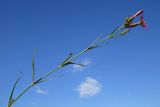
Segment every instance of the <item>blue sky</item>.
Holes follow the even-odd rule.
[[[160,23],[159,19],[160,1],[158,0],[87,0],[9,0],[0,0],[0,72],[1,76],[0,81],[0,106],[5,107],[12,87],[15,80],[19,75],[20,72],[23,72],[23,78],[19,83],[15,93],[15,96],[25,88],[31,81],[31,65],[32,57],[35,47],[37,50],[36,57],[36,76],[37,78],[41,76],[64,60],[69,53],[70,52],[76,53],[82,50],[98,36],[103,36],[107,35],[117,26],[123,23],[125,17],[132,14],[141,9],[145,10],[144,17],[147,22],[148,28],[144,29],[140,27],[135,28],[128,34],[125,37],[108,41],[109,45],[92,51],[79,57],[76,61],[89,65],[87,68],[80,68],[76,66],[70,66],[62,69],[56,72],[55,75],[65,74],[63,77],[58,79],[41,84],[37,88],[33,88],[20,99],[14,106],[15,107],[66,107],[160,107],[160,57],[159,58],[160,52],[160,36],[159,27]]]

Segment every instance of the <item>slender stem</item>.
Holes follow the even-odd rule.
[[[107,40],[108,39],[110,39],[110,36],[117,32],[118,31],[122,29],[123,29],[123,25],[118,27],[110,34],[110,35],[103,39],[97,42],[96,45],[97,45]],[[92,46],[92,44],[90,45],[86,48],[80,52],[75,55],[66,62],[66,63],[76,58],[86,52],[87,49],[91,46]],[[58,66],[54,69],[50,71],[44,76],[42,77],[43,79],[47,77],[57,70],[61,68],[63,66],[60,65]]]
[[[111,36],[112,36],[117,32],[123,29],[124,27],[124,25],[120,25],[122,26],[119,26],[114,30],[113,31],[110,35],[103,39],[97,42],[95,45],[98,45],[107,40],[111,38]]]
[[[107,40],[108,39],[110,39],[110,36],[116,32],[122,29],[123,28],[123,24],[122,26],[117,27],[110,35],[103,39],[97,42],[96,45],[97,45]],[[91,46],[92,46],[92,44],[90,45],[82,51],[80,52],[74,56],[68,61],[70,61],[76,58],[82,54],[86,52],[87,49]]]
[[[51,70],[44,76],[41,78],[43,79],[47,77],[53,73],[54,72],[61,68],[60,64],[59,66],[58,66],[55,68]]]
[[[95,43],[95,45],[99,45],[101,43],[111,38],[109,37],[115,34],[113,33],[115,33],[123,28],[123,26],[120,26],[116,28],[110,35],[103,39],[102,39]],[[25,89],[23,89],[25,90],[21,92],[14,100],[14,101],[11,106],[19,99],[30,89],[36,84],[35,82],[31,84]],[[49,72],[45,74],[45,75],[38,79],[39,81],[40,79],[43,80],[47,77],[49,76],[54,72],[63,67],[63,66],[60,65],[55,68],[49,71],[47,71]],[[78,57],[87,51],[87,49],[93,45],[92,43],[91,45],[90,45],[86,48],[72,57],[66,62],[66,63]]]
[[[85,52],[87,51],[85,50],[89,49],[87,48],[91,46],[90,45],[86,48],[72,57],[70,60],[66,61],[66,63],[76,58],[81,55]],[[43,79],[47,77],[53,73],[54,72],[63,67],[60,65],[50,71],[44,76],[42,77]]]

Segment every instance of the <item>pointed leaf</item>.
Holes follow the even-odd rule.
[[[14,103],[14,99],[13,96],[16,86],[18,82],[21,78],[22,77],[19,77],[14,84],[14,85],[11,92],[8,103],[8,107],[9,107]]]
[[[67,61],[63,63],[62,66],[65,66],[71,64],[75,64],[71,61]]]
[[[114,38],[118,38],[113,34],[112,34],[108,36],[109,39]]]
[[[37,51],[37,49],[34,49],[34,54],[32,58],[32,83],[34,83],[35,79],[35,55]]]
[[[71,63],[71,61],[69,61],[70,59],[73,55],[73,53],[70,53],[68,57],[61,63],[61,67],[65,66]]]
[[[120,35],[124,35],[128,33],[129,31],[129,29],[126,29],[126,30],[120,33]]]
[[[79,66],[85,67],[85,65],[77,63],[73,63],[76,65],[80,65]]]
[[[35,64],[34,57],[33,55],[32,62],[32,83],[34,83],[35,79]]]
[[[44,78],[40,78],[33,83],[31,84],[35,85],[41,82]]]
[[[63,63],[67,62],[73,55],[73,53],[70,53],[68,57],[63,61]]]
[[[94,46],[91,46],[85,50],[88,51],[99,47],[101,46],[96,45],[92,45]]]

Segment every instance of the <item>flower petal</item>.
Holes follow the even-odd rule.
[[[148,27],[147,26],[146,22],[145,21],[143,16],[141,16],[140,19],[140,25],[144,28]]]

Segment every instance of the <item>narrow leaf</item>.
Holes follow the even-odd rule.
[[[33,85],[40,83],[40,81],[41,81],[45,78],[40,78],[34,82]]]
[[[13,96],[16,86],[18,82],[21,78],[22,77],[19,77],[14,84],[14,85],[11,92],[8,103],[8,107],[9,107],[14,103],[14,99]]]
[[[65,66],[71,64],[75,64],[71,61],[67,61],[63,63],[62,66]]]
[[[114,38],[118,38],[113,34],[112,34],[108,36],[109,39]]]
[[[91,46],[85,50],[88,51],[99,47],[101,46],[96,45],[92,45],[94,46]]]
[[[76,65],[80,65],[79,66],[85,67],[85,65],[77,63],[73,63]]]
[[[126,29],[126,30],[120,33],[120,35],[124,35],[128,33],[129,31],[129,29]]]
[[[32,62],[32,83],[34,83],[35,79],[35,64],[34,57],[33,55]]]
[[[70,53],[68,57],[63,61],[63,63],[67,62],[73,55],[73,53]]]
[[[65,66],[71,63],[70,61],[69,61],[72,56],[73,56],[73,53],[70,53],[68,57],[61,63],[61,66]]]

